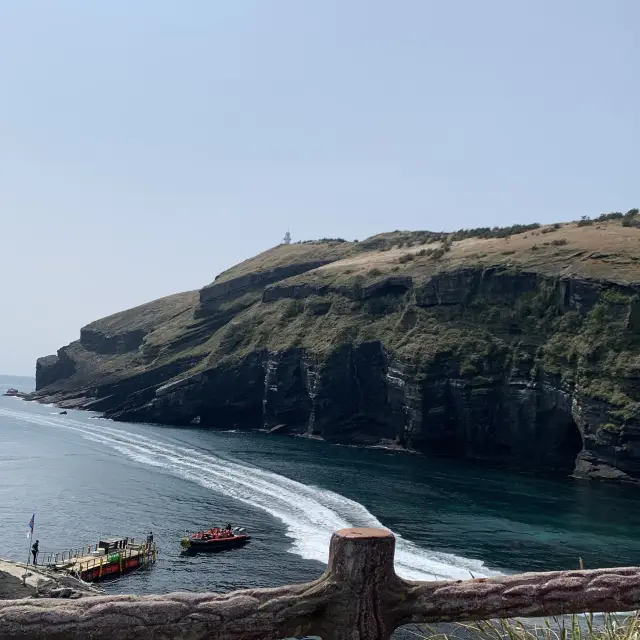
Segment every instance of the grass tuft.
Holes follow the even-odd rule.
[[[640,617],[637,612],[629,617],[613,614],[602,615],[586,614],[548,618],[538,622],[516,619],[485,621],[467,624],[459,623],[452,625],[452,629],[445,632],[425,626],[409,632],[425,640],[638,640],[640,636]]]

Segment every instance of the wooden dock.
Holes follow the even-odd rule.
[[[125,538],[121,539],[109,539],[100,541],[93,550],[90,545],[82,550],[73,550],[56,553],[45,554],[43,564],[51,569],[69,574],[88,582],[92,582],[109,577],[116,577],[128,573],[144,566],[150,565],[156,562],[157,549],[154,542],[147,542],[140,544],[135,544],[133,539]]]

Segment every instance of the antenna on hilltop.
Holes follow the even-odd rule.
[[[291,242],[291,235],[288,229],[284,237],[283,242],[285,245],[289,245]]]

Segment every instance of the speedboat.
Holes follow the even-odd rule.
[[[197,532],[190,536],[186,536],[181,539],[181,546],[185,549],[203,551],[215,551],[242,546],[248,542],[250,538],[245,529],[240,527],[228,527],[223,529],[217,528],[212,528],[208,530]]]

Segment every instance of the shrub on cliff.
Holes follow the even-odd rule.
[[[301,240],[292,244],[316,244],[327,243],[332,244],[339,243],[337,244],[347,243],[348,241],[342,238],[329,238],[325,237],[315,240],[314,239],[308,240]],[[354,243],[359,241],[355,240]]]
[[[437,242],[453,242],[471,238],[480,238],[484,239],[497,238],[506,238],[510,236],[538,229],[541,225],[537,223],[529,224],[516,224],[504,227],[482,227],[467,229],[460,229],[451,233],[445,232],[436,232],[423,230],[413,231],[395,231],[390,233],[380,234],[364,240],[358,243],[357,251],[384,251],[393,248],[409,247],[422,244],[431,244]]]
[[[633,208],[628,211],[623,217],[621,223],[623,227],[640,227],[640,220],[638,217],[639,210],[637,208]]]
[[[413,253],[407,253],[402,255],[398,258],[398,263],[403,264],[412,261],[415,257]]]
[[[522,233],[538,229],[541,225],[538,223],[530,224],[516,224],[505,227],[483,227],[468,229],[460,229],[452,233],[450,237],[452,241],[457,241],[469,238],[475,238],[477,237],[485,239],[494,238],[503,238]]]
[[[610,212],[612,213],[602,214],[596,219],[600,222],[610,220],[614,220],[623,218],[623,216],[622,212]]]

